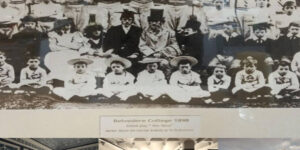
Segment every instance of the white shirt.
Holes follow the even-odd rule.
[[[154,73],[150,73],[146,70],[141,71],[139,74],[138,73],[136,85],[147,86],[154,86],[165,85],[167,84],[164,73],[160,70],[156,70]]]
[[[244,71],[246,70],[243,70],[239,71],[236,75],[235,82],[235,86],[238,87],[242,87],[242,86],[247,84],[252,86],[248,86],[245,88],[249,89],[253,89],[251,88],[257,89],[255,88],[260,87],[264,85],[265,85],[265,79],[263,73],[261,71],[255,70],[252,74],[248,74]]]
[[[80,88],[83,89],[81,88],[95,89],[96,87],[96,81],[95,76],[91,73],[87,72],[83,74],[74,73],[66,80],[65,81],[65,87],[69,89],[76,89]]]
[[[220,89],[227,89],[230,85],[231,81],[231,77],[225,74],[224,74],[223,78],[220,79],[218,78],[214,75],[210,76],[208,79],[208,89],[210,92],[214,92],[219,90]]]
[[[268,80],[269,80],[269,84],[272,89],[280,89],[281,85],[287,84],[289,85],[285,88],[294,89],[299,89],[299,82],[296,74],[290,71],[289,72],[288,71],[286,75],[282,76],[277,72],[279,71],[274,71],[274,72],[270,74]]]
[[[128,72],[124,72],[124,73],[120,75],[116,75],[114,72],[110,72],[112,73],[107,74],[103,82],[104,82],[103,84],[103,88],[107,88],[108,89],[113,87],[117,87],[124,86],[133,85],[135,77],[130,73]]]
[[[200,84],[202,82],[200,78],[200,75],[193,71],[191,71],[191,72],[187,74],[183,74],[179,71],[174,71],[176,72],[172,73],[170,80],[170,85],[181,86],[179,85],[189,86],[193,86],[195,84]]]
[[[62,19],[63,17],[63,7],[61,5],[50,2],[47,4],[46,4],[42,2],[42,3],[37,4],[33,5],[32,6],[32,13],[34,17],[53,17],[58,19]]]
[[[23,85],[30,84],[28,85],[33,84],[45,85],[46,83],[47,78],[47,74],[45,70],[43,68],[39,67],[35,70],[32,70],[28,67],[24,68],[21,71],[20,79],[20,83]]]

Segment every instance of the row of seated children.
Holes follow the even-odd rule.
[[[232,95],[240,99],[255,99],[261,97],[269,97],[273,95],[278,99],[288,97],[299,99],[299,82],[297,76],[290,68],[290,61],[287,59],[282,59],[279,64],[277,70],[269,75],[267,85],[263,73],[256,69],[257,60],[252,57],[248,57],[242,61],[243,69],[237,73],[234,81],[235,85],[231,92],[228,87],[231,83],[231,77],[226,74],[226,69],[225,65],[219,64],[215,66],[213,74],[208,79],[208,91],[202,89],[200,75],[192,70],[192,67],[198,63],[196,59],[190,56],[182,56],[174,58],[170,62],[173,67],[178,67],[177,71],[173,72],[168,83],[163,72],[158,69],[161,60],[156,58],[145,58],[139,63],[146,64],[146,68],[137,75],[136,82],[134,76],[125,70],[131,67],[131,62],[125,58],[117,57],[110,58],[107,62],[112,71],[105,76],[103,83],[103,88],[97,88],[95,76],[88,71],[88,65],[93,63],[93,61],[84,57],[69,60],[68,63],[73,66],[74,70],[73,75],[68,77],[65,81],[64,87],[58,87],[54,88],[47,84],[47,74],[45,70],[39,66],[39,60],[36,56],[29,59],[26,67],[22,69],[20,77],[20,83],[16,84],[13,83],[15,77],[13,67],[5,62],[5,53],[0,53],[0,60],[1,88],[3,92],[11,90],[8,89],[15,89],[14,94],[25,92],[29,92],[45,94],[53,93],[67,100],[71,100],[77,98],[86,98],[93,95],[102,95],[108,97],[115,97],[125,101],[130,97],[138,94],[142,94],[146,98],[153,100],[157,99],[163,95],[167,95],[177,102],[187,103],[193,98],[204,98],[207,103],[212,103],[216,100],[224,101],[228,101]]]

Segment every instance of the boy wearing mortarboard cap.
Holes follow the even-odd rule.
[[[286,98],[293,98],[294,96],[298,98],[299,98],[299,82],[296,74],[290,70],[290,60],[287,58],[282,58],[278,64],[277,67],[276,71],[272,72],[269,76],[268,81],[269,83],[269,87],[273,90],[271,90],[271,94],[275,96],[275,97],[279,99]]]
[[[293,58],[296,53],[300,51],[300,21],[290,22],[287,32],[287,33],[279,37],[279,38],[275,43],[274,41],[274,45],[272,49],[271,55],[273,55],[273,57],[279,60],[282,56],[285,56],[289,58],[289,59]]]

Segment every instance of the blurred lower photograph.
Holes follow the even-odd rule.
[[[99,139],[99,150],[218,150],[218,144],[217,139],[205,138],[147,138],[116,138],[112,139],[107,138],[103,139]]]
[[[218,139],[219,147],[220,150],[265,150],[300,150],[300,139],[293,139],[272,138],[268,139]]]
[[[10,138],[2,139],[1,137],[0,142],[0,150],[98,150],[98,139],[96,138]]]

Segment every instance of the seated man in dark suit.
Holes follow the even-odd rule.
[[[142,29],[133,25],[134,17],[134,12],[129,11],[125,9],[122,13],[121,18],[122,25],[111,27],[108,31],[105,39],[104,40],[104,52],[109,50],[112,49],[113,51],[112,53],[128,59],[134,63],[132,64],[138,64],[137,61],[140,56],[139,51],[138,44],[139,46],[139,41],[142,31]],[[136,67],[131,67],[134,68]]]

